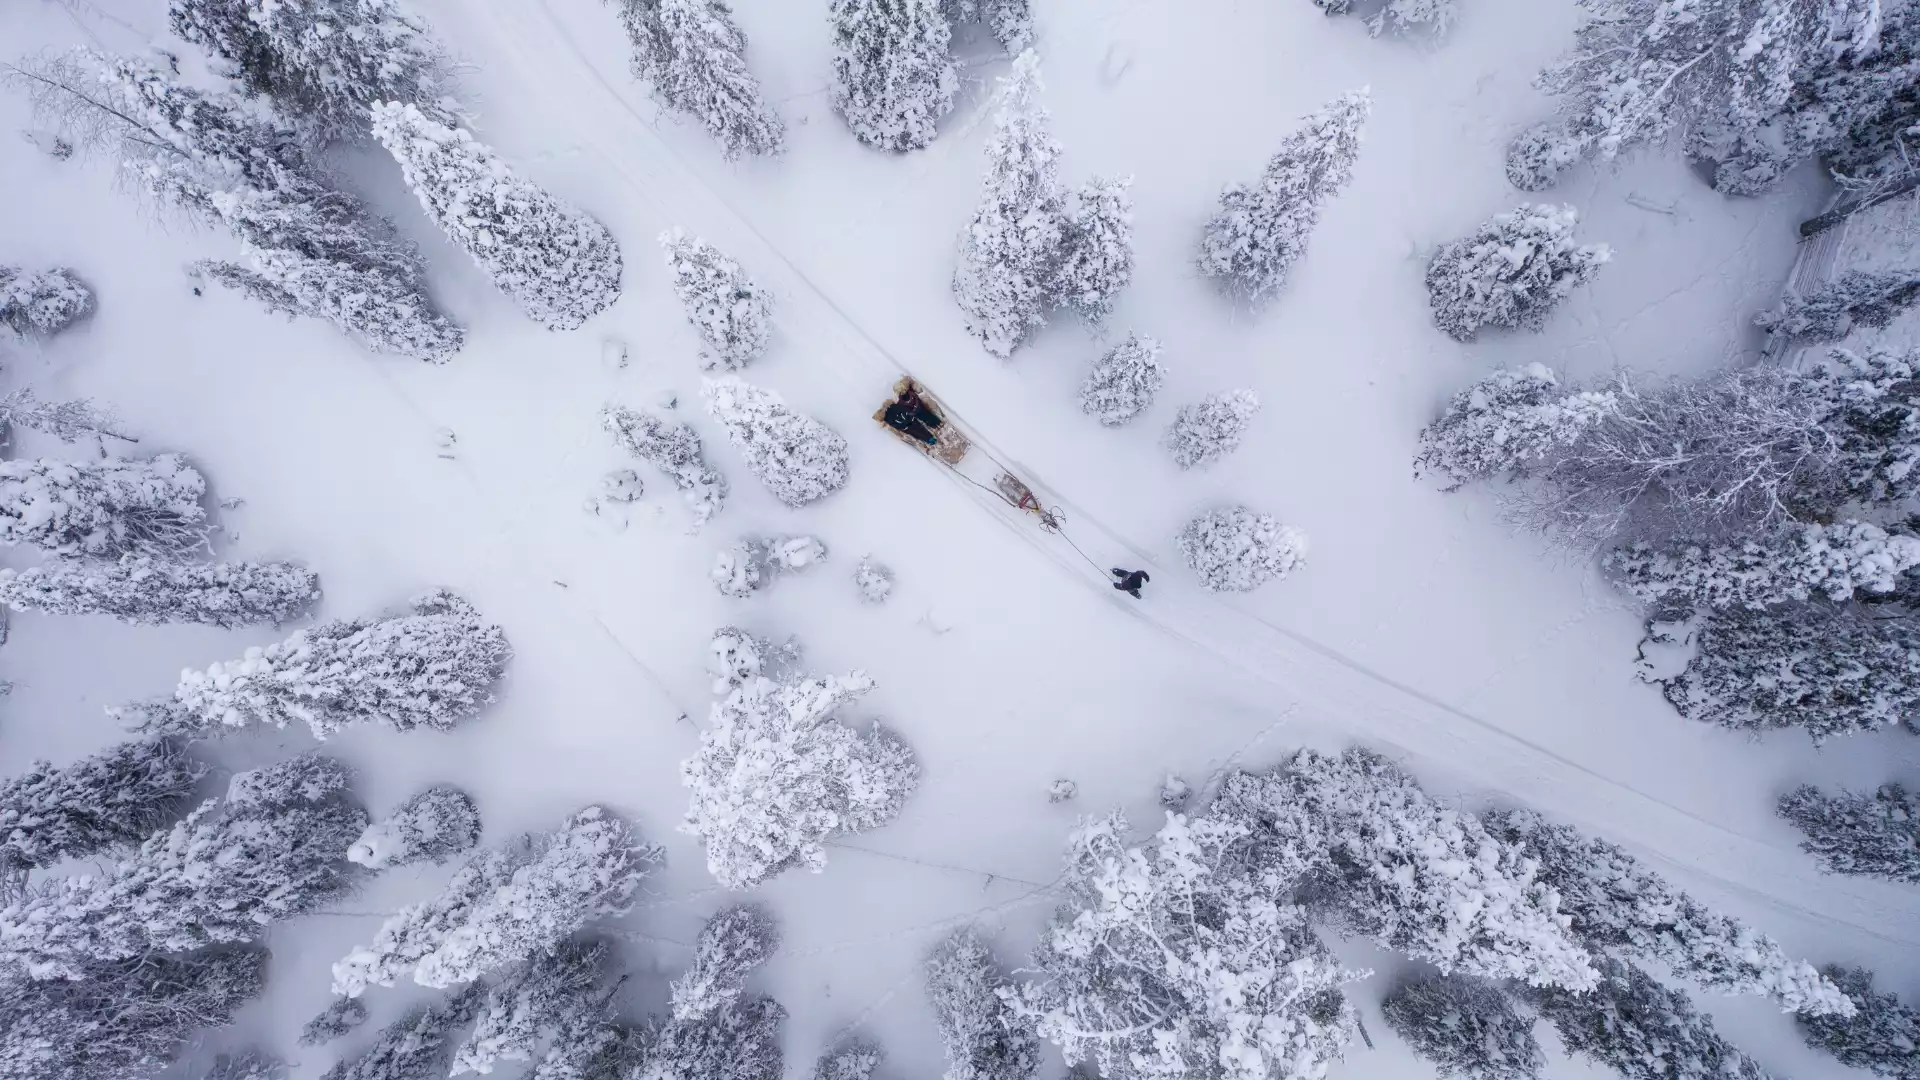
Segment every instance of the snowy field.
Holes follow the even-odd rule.
[[[882,717],[914,747],[925,776],[898,822],[831,847],[825,873],[787,872],[758,890],[786,936],[760,983],[790,1010],[785,1053],[793,1076],[845,1031],[868,1031],[889,1050],[885,1077],[934,1076],[944,1067],[920,981],[923,953],[956,925],[982,926],[1008,960],[1023,955],[1051,907],[1064,838],[1077,817],[1122,807],[1143,834],[1160,821],[1155,795],[1169,772],[1201,789],[1233,766],[1270,766],[1298,747],[1374,746],[1461,807],[1519,803],[1624,845],[1690,892],[1772,935],[1795,957],[1876,967],[1882,989],[1920,997],[1920,891],[1883,881],[1822,875],[1772,803],[1795,783],[1867,788],[1920,773],[1914,737],[1898,730],[1812,744],[1793,730],[1758,739],[1681,718],[1633,672],[1642,616],[1587,563],[1506,526],[1484,487],[1448,495],[1410,475],[1417,434],[1451,394],[1494,368],[1540,361],[1579,380],[1614,369],[1687,374],[1743,360],[1761,345],[1750,317],[1776,301],[1795,255],[1795,224],[1823,207],[1807,169],[1764,199],[1724,199],[1663,152],[1572,174],[1550,195],[1580,209],[1582,237],[1612,244],[1615,259],[1537,334],[1498,334],[1461,346],[1433,329],[1421,277],[1434,248],[1520,200],[1501,171],[1505,141],[1550,108],[1529,81],[1571,38],[1570,0],[1472,0],[1442,46],[1379,39],[1300,0],[1036,0],[1038,47],[1065,180],[1133,174],[1139,267],[1107,334],[1137,330],[1164,343],[1168,385],[1141,423],[1113,431],[1080,414],[1076,389],[1103,342],[1066,314],[1005,363],[966,334],[950,292],[954,238],[978,198],[992,82],[1008,65],[990,40],[964,40],[960,101],[932,148],[902,158],[859,146],[828,106],[829,26],[815,0],[737,0],[751,65],[790,130],[784,156],[727,163],[706,133],[663,114],[626,72],[627,44],[611,8],[591,0],[420,0],[421,12],[458,54],[472,129],[521,172],[608,225],[625,254],[624,296],[578,331],[550,333],[525,318],[419,212],[392,160],[372,147],[344,159],[359,189],[427,252],[434,295],[469,329],[468,345],[445,367],[360,351],[322,323],[285,321],[224,290],[194,296],[186,264],[230,252],[230,239],[140,207],[101,161],[56,161],[13,132],[34,126],[19,95],[0,96],[0,260],[74,267],[98,292],[99,314],[75,331],[7,358],[6,385],[110,403],[144,453],[184,452],[211,480],[224,555],[299,560],[322,575],[325,618],[382,612],[428,586],[452,587],[506,629],[515,656],[498,705],[453,734],[353,728],[325,744],[361,772],[356,791],[377,816],[434,781],[473,793],[490,841],[553,825],[590,801],[619,810],[669,857],[626,919],[636,1005],[658,1007],[703,918],[730,901],[679,824],[687,808],[679,773],[711,704],[706,642],[724,624],[802,642],[814,671],[864,670],[879,683],[854,714]],[[698,340],[674,300],[654,236],[676,226],[715,242],[774,294],[775,340],[747,375],[848,438],[853,478],[841,493],[788,510],[751,478],[699,404]],[[0,656],[0,771],[76,759],[123,738],[102,707],[167,692],[177,675],[286,635],[19,614]],[[1192,249],[1223,185],[1251,177],[1303,114],[1363,86],[1375,103],[1351,186],[1332,202],[1279,300],[1257,314],[1229,304],[1193,270]],[[296,1049],[292,1036],[328,999],[328,966],[400,907],[432,895],[450,868],[391,871],[324,911],[274,927],[271,990],[193,1057],[256,1041],[291,1056],[296,1080],[320,1076],[340,1048]],[[698,533],[666,478],[647,468],[638,503],[589,507],[606,472],[634,464],[599,427],[605,403],[655,409],[674,396],[734,485],[731,505]],[[1064,539],[938,469],[868,418],[909,371],[1065,515]],[[1305,568],[1256,592],[1227,598],[1200,590],[1172,541],[1189,517],[1227,501],[1273,514],[1312,538]],[[15,0],[0,10],[8,57],[47,47],[176,50],[160,0]],[[1245,386],[1264,403],[1240,451],[1205,471],[1180,472],[1154,442],[1178,404]],[[741,534],[817,534],[829,561],[743,601],[717,595],[706,575],[716,550]],[[1769,1001],[1694,993],[1732,1039],[1779,1077],[1859,1076],[1810,1049]],[[1353,991],[1370,1033],[1330,1075],[1387,1079],[1432,1075],[1380,1022],[1378,1004],[1401,960],[1358,940],[1335,948],[1376,975]],[[237,770],[310,747],[304,731],[230,736],[209,750]],[[861,604],[851,574],[866,553],[898,575],[886,605]],[[1144,566],[1154,578],[1139,602],[1107,587],[1106,566]],[[405,986],[368,994],[377,1027],[424,991]],[[1549,1077],[1599,1076],[1602,1070],[1550,1053]],[[72,451],[26,433],[15,455]],[[1065,777],[1078,798],[1050,804],[1048,785]]]

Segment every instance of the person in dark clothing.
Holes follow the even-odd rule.
[[[896,401],[887,405],[883,415],[885,423],[909,437],[931,446],[936,445],[939,438],[916,413],[914,409],[900,401]]]
[[[897,403],[908,409],[913,416],[929,429],[938,429],[945,421],[928,406],[915,387],[910,385],[899,396]]]
[[[1111,573],[1117,579],[1112,588],[1128,593],[1138,600],[1141,596],[1140,587],[1151,579],[1145,571],[1128,571],[1117,568],[1112,568]]]

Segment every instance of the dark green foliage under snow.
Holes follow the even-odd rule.
[[[1808,1045],[1824,1050],[1846,1065],[1895,1080],[1915,1080],[1920,1077],[1920,1012],[1900,1002],[1894,994],[1873,991],[1873,973],[1865,969],[1833,966],[1824,970],[1853,1000],[1858,1009],[1853,1017],[1797,1017]]]
[[[484,984],[475,984],[434,1006],[416,1008],[383,1030],[374,1045],[358,1058],[337,1063],[323,1075],[323,1080],[425,1080],[445,1076],[452,1049],[452,1036],[456,1030],[475,1018],[487,993]]]
[[[1441,1077],[1461,1077],[1470,1080],[1534,1080],[1547,1061],[1533,1032],[1534,1018],[1522,1011],[1508,994],[1496,985],[1465,978],[1431,975],[1402,984],[1383,1001],[1382,1012],[1389,1026],[1412,1046],[1416,1054],[1435,1065]]]
[[[1843,792],[1831,796],[1811,786],[1802,786],[1779,799],[1778,812],[1805,834],[1800,847],[1816,858],[1827,872],[1880,877],[1920,884],[1920,800],[1897,783],[1885,785],[1871,795]]]
[[[1665,987],[1641,969],[1617,960],[1603,961],[1600,983],[1586,994],[1547,989],[1534,995],[1541,1015],[1553,1024],[1567,1050],[1613,1069],[1628,1080],[1770,1080],[1759,1065],[1718,1035],[1710,1017],[1696,1012],[1686,995]]]
[[[184,741],[166,738],[124,743],[59,770],[44,761],[34,762],[26,771],[0,785],[0,871],[45,867],[60,861],[140,842],[183,810],[207,767],[186,756]]]

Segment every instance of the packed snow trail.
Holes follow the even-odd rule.
[[[1164,578],[1144,602],[1113,593],[1105,575],[1039,527],[1035,518],[941,466],[927,462],[1061,567],[1166,635],[1228,662],[1276,690],[1275,714],[1309,706],[1336,728],[1406,756],[1477,778],[1485,789],[1659,858],[1685,878],[1701,878],[1812,921],[1837,923],[1885,941],[1920,946],[1920,896],[1881,883],[1822,875],[1804,854],[1724,827],[1386,676],[1320,643],[1251,615],[1230,602]],[[487,54],[505,57],[519,69],[519,85],[527,94],[548,98],[552,115],[572,129],[555,137],[598,159],[665,219],[683,224],[746,264],[780,299],[774,318],[783,334],[831,352],[841,363],[832,374],[847,393],[864,402],[910,372],[746,219],[705,184],[620,94],[610,76],[597,69],[543,0],[481,0],[460,12],[478,16],[492,44]],[[1129,552],[1128,562],[1163,569],[1149,554],[1047,486],[1037,474],[981,438],[978,449],[1013,468],[1046,506],[1064,509],[1068,528],[1093,553]]]

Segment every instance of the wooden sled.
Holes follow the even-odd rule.
[[[966,455],[971,445],[938,400],[910,377],[903,377],[894,384],[892,397],[873,414],[873,419],[899,440],[950,467],[957,466]],[[886,423],[885,416],[887,407],[909,389],[915,389],[929,409],[945,421],[935,432],[937,439],[936,444],[930,445],[913,438]]]

